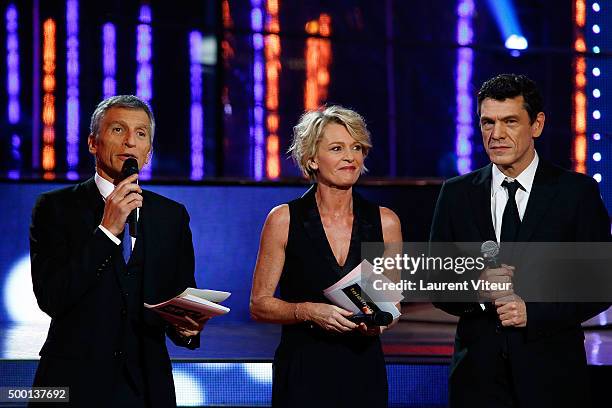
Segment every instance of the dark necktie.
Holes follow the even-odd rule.
[[[501,185],[506,188],[508,192],[508,199],[503,213],[500,238],[500,242],[514,242],[518,236],[519,228],[520,230],[521,221],[515,196],[518,189],[522,187],[517,180],[511,182],[504,180]]]
[[[123,234],[122,243],[122,249],[123,255],[126,265],[128,264],[131,255],[132,249],[131,236],[129,230],[129,223],[126,223],[125,226]]]

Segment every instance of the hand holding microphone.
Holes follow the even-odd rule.
[[[359,325],[357,328],[363,335],[373,336],[380,335],[386,328],[389,325],[393,322],[393,316],[391,313],[384,311],[375,311],[371,313],[353,315],[347,319]]]
[[[392,323],[393,319],[393,315],[391,313],[384,311],[377,311],[367,314],[359,314],[349,317],[349,320],[357,324],[363,323],[369,326],[386,326]]]
[[[138,184],[136,184],[138,177],[138,165],[136,159],[130,158],[124,161],[122,174],[125,178],[119,183],[116,186],[112,193],[106,198],[104,212],[101,225],[117,237],[123,232],[126,222],[130,222],[130,234],[134,237],[137,230],[136,219],[136,208],[142,207],[143,198],[141,194],[142,190]]]
[[[497,243],[493,241],[485,241],[481,247],[481,253],[485,261],[487,267],[481,274],[479,279],[491,283],[512,283],[515,267],[500,263],[497,257],[499,253],[499,247]],[[511,290],[494,290],[496,291],[483,290],[479,291],[479,297],[485,301],[494,301],[498,299],[513,295],[515,291]]]

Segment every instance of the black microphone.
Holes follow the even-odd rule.
[[[391,313],[384,311],[378,311],[371,314],[359,314],[348,317],[348,321],[349,320],[357,324],[364,323],[368,326],[387,326],[392,323],[393,319],[393,315]]]
[[[500,251],[499,246],[495,241],[489,240],[482,243],[481,248],[481,253],[484,259],[485,263],[487,267],[493,269],[501,267],[498,257]]]
[[[122,179],[124,179],[134,174],[138,174],[139,172],[137,159],[131,157],[125,160],[121,171]],[[137,209],[135,209],[127,216],[127,221],[129,225],[130,235],[135,238],[136,238],[138,234],[137,221]]]

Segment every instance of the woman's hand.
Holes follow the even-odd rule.
[[[340,333],[348,332],[355,329],[359,326],[346,318],[354,314],[353,313],[337,306],[323,303],[308,303],[299,304],[297,316],[299,320],[305,320],[312,321],[325,330]]]

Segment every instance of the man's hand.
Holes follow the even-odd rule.
[[[120,182],[115,188],[113,192],[106,198],[103,217],[100,224],[117,237],[123,232],[128,215],[136,208],[142,207],[143,198],[141,194],[142,190],[139,185],[135,184],[138,178],[138,174],[134,174]]]
[[[514,294],[512,295],[498,299],[495,302],[497,313],[503,326],[508,327],[526,327],[527,321],[526,303],[518,296]]]
[[[480,274],[479,280],[485,281],[491,283],[512,283],[513,274],[516,267],[503,264],[498,268],[487,268]],[[510,296],[514,294],[513,290],[479,290],[479,298],[484,301],[495,301],[498,299]]]
[[[198,322],[194,320],[187,316],[184,317],[188,322],[181,325],[175,325],[175,330],[176,328],[177,333],[184,337],[191,337],[195,336],[202,331],[204,326],[209,319],[207,318]]]

